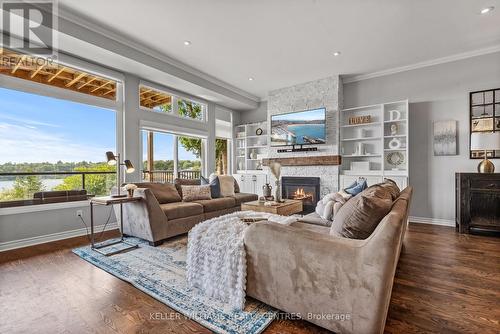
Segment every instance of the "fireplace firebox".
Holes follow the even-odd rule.
[[[282,177],[281,181],[282,193],[282,198],[287,199],[293,199],[302,200],[303,204],[303,214],[309,213],[314,211],[320,195],[320,177]]]

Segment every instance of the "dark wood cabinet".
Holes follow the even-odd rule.
[[[456,228],[460,233],[483,232],[491,232],[500,233],[500,173],[487,174],[473,173],[456,173]]]

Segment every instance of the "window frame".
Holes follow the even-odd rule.
[[[105,109],[115,112],[115,140],[117,152],[122,152],[124,146],[123,141],[123,97],[124,77],[121,73],[60,53],[57,63],[71,67],[116,81],[116,99],[112,100],[73,91],[58,87],[38,83],[20,78],[0,74],[0,88],[8,89],[30,94],[38,95],[88,105]],[[77,201],[73,202],[62,202],[46,204],[37,204],[0,208],[0,215],[27,212],[35,212],[56,209],[72,208],[81,205],[88,201]]]
[[[187,131],[181,131],[183,130],[176,131],[171,129],[154,126],[151,122],[145,121],[141,121],[139,126],[140,140],[140,146],[141,167],[142,165],[142,159],[144,155],[144,144],[143,140],[142,131],[151,131],[160,133],[173,135],[176,136],[177,144],[179,146],[178,137],[190,137],[197,138],[201,139],[201,146],[202,146],[200,159],[201,163],[201,175],[206,175],[207,168],[206,167],[206,153],[204,148],[206,147],[207,135],[193,129],[189,129],[198,133],[194,133]],[[176,153],[177,157],[174,157],[174,170],[178,170],[178,149]]]
[[[178,118],[184,120],[192,121],[200,123],[208,123],[208,101],[203,100],[178,91],[174,89],[169,88],[146,81],[140,80],[138,85],[137,94],[139,98],[139,109],[143,111],[157,113],[155,114],[165,115]],[[145,107],[140,104],[140,88],[149,88],[171,96],[172,98],[172,112],[164,112],[158,111],[152,108]],[[177,100],[185,100],[196,103],[202,105],[203,110],[202,113],[202,119],[191,118],[180,115],[178,109]]]

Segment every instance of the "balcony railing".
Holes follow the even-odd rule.
[[[0,199],[0,208],[5,207],[21,206],[73,201],[80,200],[97,195],[104,195],[109,194],[109,190],[116,182],[114,171],[69,171],[67,172],[4,172],[0,173],[0,181],[13,181],[33,176],[39,177],[36,181],[44,182],[53,179],[60,179],[64,180],[65,177],[76,176],[80,176],[79,180],[77,179],[72,190],[64,191],[52,191],[52,189],[33,189],[30,185],[26,185],[26,189],[22,189],[22,194],[18,194],[11,199]],[[95,175],[103,175],[104,177],[95,179]],[[58,197],[50,196],[57,192]],[[7,188],[2,191],[7,191],[11,188]],[[16,198],[16,196],[22,196],[22,198]],[[80,190],[80,192],[75,192],[75,190]]]
[[[173,183],[174,179],[175,179],[175,175],[173,170],[155,170],[153,171],[143,170],[143,179],[150,182]],[[186,179],[198,179],[201,175],[200,171],[192,170],[182,170],[177,172],[177,178]]]

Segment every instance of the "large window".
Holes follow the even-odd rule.
[[[201,103],[173,95],[156,89],[141,85],[139,89],[139,94],[140,106],[147,109],[158,112],[165,113],[185,118],[198,120],[200,121],[204,121],[206,116],[206,105]]]
[[[202,139],[193,137],[179,136],[178,139],[179,143],[178,148],[178,161],[179,177],[184,178],[195,178],[199,177],[201,169],[202,141]]]
[[[45,198],[48,194],[34,196],[38,193],[59,190],[86,190],[89,195],[107,195],[115,179],[115,169],[104,162],[104,151],[116,151],[116,111],[88,105],[4,88],[0,88],[0,206],[40,204],[40,198]]]
[[[175,135],[175,134],[144,130],[142,131],[143,153],[143,179],[153,182],[172,182],[176,178],[181,178],[192,179],[200,177],[202,168],[202,139],[194,137]]]

